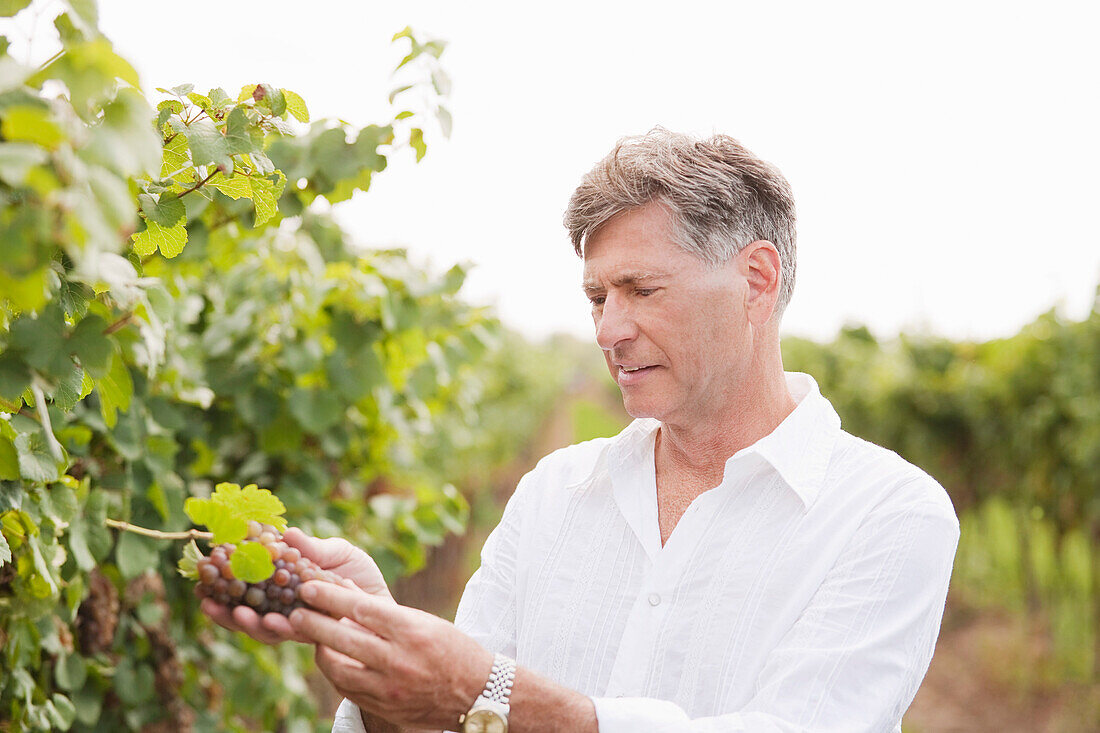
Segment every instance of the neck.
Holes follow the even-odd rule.
[[[797,406],[786,384],[777,337],[771,348],[761,350],[752,360],[747,378],[729,387],[714,400],[714,408],[702,420],[681,424],[674,421],[662,422],[657,449],[658,461],[702,477],[716,479],[715,484],[721,480],[727,460],[734,454],[771,433]]]

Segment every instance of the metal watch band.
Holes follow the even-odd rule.
[[[500,653],[496,653],[491,671],[485,687],[479,697],[508,706],[512,686],[515,678],[516,664],[512,659]]]

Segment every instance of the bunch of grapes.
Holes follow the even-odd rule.
[[[321,568],[309,559],[302,556],[299,550],[283,542],[280,533],[272,526],[250,520],[246,542],[259,542],[269,552],[276,569],[271,577],[258,583],[247,583],[234,577],[229,559],[237,547],[231,544],[217,545],[209,555],[198,560],[199,594],[225,606],[247,605],[260,614],[271,612],[289,615],[293,609],[306,605],[298,597],[298,590],[301,583],[311,580],[339,581],[338,576]]]

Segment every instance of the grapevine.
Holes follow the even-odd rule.
[[[248,533],[250,520],[284,531],[283,515],[212,507],[221,476],[274,487],[297,525],[316,535],[339,534],[369,551],[390,580],[423,566],[429,547],[463,526],[468,506],[454,485],[497,459],[486,455],[497,440],[468,428],[492,412],[483,364],[498,334],[494,319],[457,299],[465,274],[460,266],[440,276],[423,271],[399,251],[375,252],[353,247],[328,208],[366,190],[396,160],[422,157],[433,119],[450,123],[440,100],[446,85],[437,63],[444,46],[403,31],[395,42],[410,49],[391,99],[393,114],[362,127],[338,120],[313,120],[300,96],[271,84],[251,83],[238,93],[176,85],[163,98],[147,99],[135,69],[99,31],[95,1],[60,0],[52,27],[62,50],[43,63],[24,63],[0,34],[0,379],[0,730],[314,730],[326,727],[304,679],[312,663],[308,648],[258,645],[215,629],[202,613],[190,579],[175,572],[182,539],[193,561],[223,545],[234,580],[260,584],[283,568]],[[0,7],[0,16],[39,12],[19,0]],[[258,35],[248,40],[263,54],[278,45]],[[216,45],[198,42],[187,53],[216,54]]]

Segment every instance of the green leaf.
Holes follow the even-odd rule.
[[[95,0],[66,0],[67,5],[78,19],[82,23],[86,26],[89,31],[93,31],[98,25],[99,19],[97,6]]]
[[[12,554],[6,537],[0,531],[0,567],[5,563],[10,563],[12,559]]]
[[[31,378],[29,369],[19,355],[10,351],[0,352],[0,398],[9,402],[17,401],[30,383]]]
[[[209,110],[213,106],[210,98],[197,92],[190,92],[185,95],[191,103],[205,110]]]
[[[268,550],[258,542],[247,541],[238,545],[236,549],[230,558],[230,565],[235,577],[248,583],[257,583],[267,579],[274,573],[275,568]]]
[[[68,655],[63,659],[59,661],[55,668],[55,677],[58,687],[67,691],[81,690],[87,678],[87,665],[79,654],[74,653]]]
[[[160,166],[162,159],[162,140],[150,123],[152,111],[142,95],[136,89],[122,88],[111,102],[103,108],[101,122],[90,129],[90,138],[81,153],[86,159],[120,175],[138,177],[153,176]]]
[[[50,268],[42,267],[30,273],[12,278],[5,270],[0,269],[0,300],[7,299],[16,311],[30,311],[40,309],[47,300],[49,288],[53,274]]]
[[[48,157],[47,152],[37,145],[20,142],[0,142],[0,179],[11,186],[18,187],[24,185],[31,168],[47,163]]]
[[[176,134],[170,141],[165,144],[162,151],[163,157],[160,178],[168,178],[182,170],[190,166],[190,160],[187,153],[188,147],[187,137],[183,134]]]
[[[203,555],[193,539],[185,547],[181,558],[178,562],[177,567],[179,574],[184,577],[194,581],[199,580],[199,574],[197,568],[198,561]]]
[[[82,571],[89,572],[96,564],[95,560],[88,543],[86,522],[84,517],[79,516],[74,518],[70,525],[68,539],[68,544],[72,557]]]
[[[59,482],[50,487],[49,494],[54,513],[54,517],[64,523],[70,522],[76,514],[78,506],[75,490],[63,482]]]
[[[260,226],[270,220],[276,214],[278,197],[281,193],[282,185],[278,186],[278,193],[275,185],[267,178],[257,176],[248,178],[251,189],[251,195],[255,208],[255,217],[254,226]]]
[[[104,523],[107,512],[108,495],[105,490],[97,489],[91,492],[86,503],[83,511],[88,549],[96,560],[101,561],[106,558],[113,546],[113,536]]]
[[[283,92],[286,104],[287,111],[296,119],[300,122],[307,123],[311,120],[305,103],[301,96],[292,91],[284,89]]]
[[[269,491],[252,484],[243,487],[230,483],[219,483],[209,499],[190,497],[185,503],[184,510],[194,523],[206,526],[214,535],[214,543],[237,543],[247,535],[247,520],[254,520],[275,526],[280,531],[286,527],[286,521],[283,515],[286,510],[282,502]]]
[[[125,180],[112,172],[99,166],[89,166],[90,179],[88,183],[98,206],[109,226],[117,230],[132,231],[137,223],[137,216],[132,195]]]
[[[436,116],[441,128],[442,133],[445,138],[450,138],[453,127],[453,121],[451,113],[445,108],[441,106],[436,109]]]
[[[25,540],[31,552],[32,562],[37,575],[45,585],[44,588],[50,597],[58,595],[58,589],[55,577],[42,551],[42,547],[40,537],[35,535],[27,535]]]
[[[0,16],[5,17],[10,17],[15,15],[20,11],[30,5],[31,0],[0,0]]]
[[[263,100],[268,106],[274,116],[279,117],[283,116],[287,111],[287,105],[284,93],[281,89],[263,85],[268,91]]]
[[[47,79],[60,79],[69,90],[69,97],[77,112],[87,119],[98,117],[100,104],[117,92],[117,78],[121,78],[135,89],[141,88],[137,73],[130,64],[115,53],[110,42],[103,37],[88,41],[69,44],[61,54],[45,67],[36,72],[28,81],[36,85]]]
[[[50,698],[46,706],[47,714],[50,721],[55,730],[69,730],[75,720],[76,714],[76,710],[72,701],[67,697],[59,693],[53,693]]]
[[[224,508],[206,499],[191,497],[185,501],[184,510],[195,524],[206,526],[209,531],[213,533],[213,541],[218,544],[240,542],[247,534],[247,527],[246,520],[227,512]]]
[[[207,182],[206,186],[213,188],[234,199],[247,198],[252,198],[252,193],[251,180],[249,176],[243,174],[235,173],[228,178],[219,171]]]
[[[154,674],[152,668],[147,665],[136,663],[131,657],[124,657],[119,663],[115,671],[114,680],[114,690],[119,699],[128,706],[136,706],[152,698],[154,691]]]
[[[159,128],[163,126],[173,114],[177,115],[183,112],[184,106],[178,99],[169,99],[161,102],[157,105],[158,116],[157,119],[157,127]]]
[[[143,537],[131,532],[122,532],[115,549],[115,562],[122,576],[128,580],[133,578],[156,566],[158,559],[158,554],[156,541],[150,538]]]
[[[243,107],[235,107],[229,114],[226,120],[226,129],[225,138],[227,150],[230,154],[246,154],[252,152],[256,147],[250,134],[250,124]]]
[[[76,709],[77,719],[86,726],[92,728],[99,722],[102,715],[103,693],[90,684],[74,692],[73,699]]]
[[[167,90],[158,87],[157,90],[166,93],[182,98],[194,90],[194,85],[190,83],[182,84]]]
[[[108,325],[104,319],[98,315],[94,314],[85,317],[77,325],[70,336],[69,341],[70,352],[75,354],[79,360],[82,367],[88,371],[93,377],[101,377],[105,375],[108,369],[113,351],[113,346],[110,338],[103,334]]]
[[[14,445],[18,458],[20,475],[29,481],[38,482],[50,482],[59,480],[63,466],[62,462],[57,460],[51,452],[49,445],[41,430],[30,433],[21,433],[15,438]]]
[[[314,433],[320,433],[340,421],[343,416],[344,411],[337,395],[329,390],[318,390],[297,388],[291,392],[288,404],[291,413],[300,424],[308,431]]]
[[[96,388],[100,399],[101,411],[104,421],[109,428],[113,428],[117,421],[117,411],[120,409],[124,411],[128,410],[133,391],[133,382],[128,370],[120,354],[115,351],[108,374],[96,381]]]
[[[412,148],[416,151],[416,161],[420,162],[426,154],[427,148],[425,143],[423,130],[419,128],[413,128],[410,132],[409,143]]]
[[[229,149],[226,139],[221,132],[210,119],[203,117],[185,126],[182,131],[186,134],[188,144],[192,154],[192,160],[195,165],[213,165],[228,169],[232,164],[229,155]]]
[[[70,412],[83,397],[82,392],[82,387],[84,383],[85,373],[82,367],[75,364],[73,370],[66,376],[58,381],[52,395],[55,406],[65,412]]]
[[[148,221],[152,221],[164,228],[172,228],[185,219],[186,212],[183,201],[171,194],[162,194],[158,199],[151,195],[142,193],[138,196],[141,210]]]
[[[412,89],[415,85],[409,84],[400,86],[394,89],[389,93],[388,98],[389,103],[392,104],[396,98],[398,96],[406,91]]]
[[[226,106],[231,101],[226,91],[222,88],[214,88],[209,91],[207,96],[210,100],[213,107],[220,109]]]
[[[149,256],[159,249],[162,255],[168,258],[173,258],[181,253],[187,241],[187,229],[182,219],[172,227],[166,228],[151,220],[146,219],[146,229],[132,236],[134,250],[142,257]],[[182,207],[182,203],[177,201]]]
[[[65,337],[66,327],[62,310],[59,305],[53,303],[42,311],[36,320],[26,317],[19,318],[11,327],[12,345],[22,351],[28,365],[37,370],[55,377],[61,377],[68,373],[71,367],[71,359],[69,355]]]
[[[5,436],[0,435],[0,480],[18,481],[21,477],[19,469],[18,455],[12,441]]]
[[[50,117],[49,111],[46,107],[20,105],[8,107],[3,110],[3,117],[0,121],[0,132],[6,141],[34,143],[49,150],[56,150],[66,137],[62,129]]]

